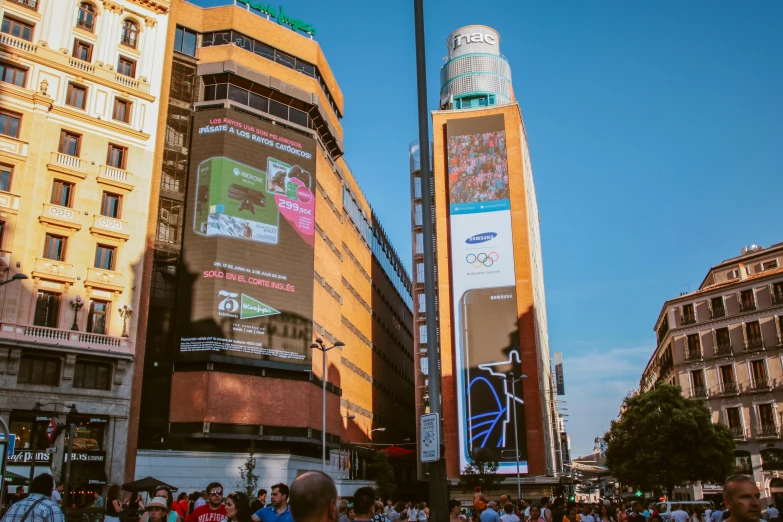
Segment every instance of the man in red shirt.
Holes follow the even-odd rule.
[[[196,509],[186,518],[186,522],[222,522],[226,517],[226,507],[222,504],[223,496],[223,488],[220,483],[214,482],[208,485],[207,490],[208,500],[207,504],[203,505]]]

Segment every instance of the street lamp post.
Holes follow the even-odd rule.
[[[311,349],[317,349],[322,351],[323,360],[322,393],[322,471],[326,474],[326,393],[327,371],[327,367],[326,352],[335,348],[341,348],[345,346],[344,342],[336,341],[332,347],[325,347],[321,338],[317,338],[310,346]]]
[[[11,278],[4,281],[0,282],[0,286],[2,286],[18,280],[24,280],[29,278],[26,275],[21,273],[16,273],[18,274],[14,274]]]
[[[517,498],[521,498],[521,484],[520,465],[518,441],[517,407],[514,403],[513,413],[514,429],[515,455],[516,459],[517,492]],[[516,402],[515,384],[520,381],[527,378],[527,375],[522,374],[519,378],[514,379],[514,373],[510,372],[506,377],[512,386],[512,396]]]
[[[70,423],[69,428],[69,439],[67,453],[63,457],[64,464],[66,468],[64,484],[64,490],[63,507],[67,508],[68,491],[70,474],[70,454],[72,451],[74,423]],[[31,467],[29,479],[31,484],[35,476],[35,462],[38,430],[34,426],[31,435],[31,446],[33,457],[31,463]],[[43,406],[62,406],[69,409],[69,414],[79,414],[75,404],[69,405],[57,402],[45,403],[36,402],[33,408],[33,412],[40,412]],[[57,414],[56,407],[55,409],[55,417]],[[66,461],[66,456],[69,459]]]
[[[77,295],[75,298],[70,298],[70,305],[74,311],[74,316],[73,323],[71,329],[73,331],[78,331],[78,327],[77,322],[78,311],[85,305],[81,297]]]

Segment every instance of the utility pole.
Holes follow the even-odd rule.
[[[435,273],[433,196],[432,175],[430,168],[429,116],[427,104],[427,90],[423,0],[414,0],[417,84],[419,136],[420,170],[422,193],[422,211],[424,250],[426,325],[428,358],[428,384],[430,413],[437,413],[442,420],[439,344],[437,324]],[[444,455],[441,454],[439,460],[428,465],[429,473],[429,493],[432,522],[446,522],[449,517],[447,503],[447,482]],[[439,437],[438,443],[442,448],[442,430],[439,425],[438,433]]]

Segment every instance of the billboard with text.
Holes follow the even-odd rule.
[[[527,456],[524,406],[520,381],[514,387],[507,377],[512,373],[518,378],[522,375],[511,222],[506,132],[503,114],[448,120],[447,125],[447,145],[452,305],[455,325],[454,331],[460,452],[460,470],[465,468],[471,451],[482,450],[499,463],[498,473],[516,473],[517,459],[515,447],[519,448],[520,472],[527,473]],[[514,415],[518,424],[518,441],[514,440]]]
[[[315,142],[312,138],[239,112],[227,109],[216,109],[195,113],[183,244],[180,296],[180,359],[218,361],[293,368],[309,367],[312,330],[315,211]]]

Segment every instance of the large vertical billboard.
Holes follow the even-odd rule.
[[[520,473],[527,473],[527,455],[524,407],[521,382],[512,385],[508,378],[511,372],[518,379],[522,373],[516,292],[510,206],[507,148],[504,116],[500,115],[447,120],[447,145],[452,304],[453,310],[460,453],[460,470],[467,466],[470,452],[480,450],[499,463],[499,473],[516,473],[518,446]],[[515,442],[514,415],[516,414],[518,438]]]
[[[228,108],[196,112],[190,156],[190,169],[184,230],[180,298],[180,360],[224,362],[309,370],[312,332],[315,217],[315,141],[311,138]]]

